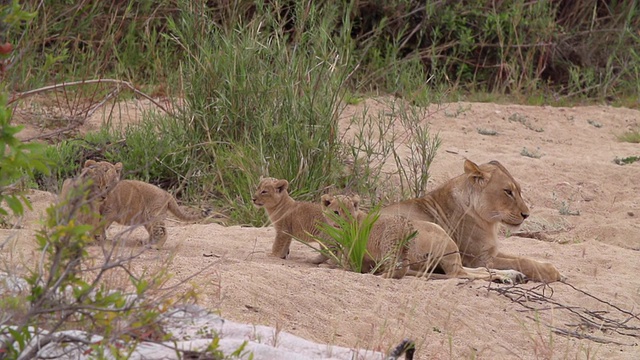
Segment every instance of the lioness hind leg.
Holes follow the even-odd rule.
[[[411,245],[410,249],[411,259],[412,263],[417,263],[421,268],[417,269],[412,265],[413,270],[418,270],[422,272],[422,276],[428,275],[429,278],[444,278],[465,277],[466,273],[463,268],[462,261],[458,247],[451,237],[439,226],[435,224],[423,221],[418,221],[414,220],[413,223],[418,232]],[[444,276],[437,276],[437,274],[430,274],[430,270],[437,264],[444,272]]]
[[[148,245],[154,247],[158,249],[162,248],[166,241],[168,236],[165,224],[163,221],[157,221],[145,226],[145,228],[149,234],[149,241]]]

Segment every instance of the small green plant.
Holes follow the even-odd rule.
[[[322,235],[316,238],[321,247],[318,251],[333,260],[341,267],[346,270],[362,273],[363,267],[363,262],[364,258],[367,253],[367,246],[369,239],[369,235],[373,226],[379,217],[379,208],[375,208],[359,221],[346,210],[347,220],[334,213],[328,212],[324,215],[337,226],[335,227],[326,222],[317,225]]]
[[[428,123],[422,121],[426,115],[424,110],[412,106],[407,108],[402,102],[398,109],[392,108],[400,115],[400,122],[406,130],[403,141],[408,149],[408,154],[403,161],[399,151],[399,146],[393,146],[392,149],[395,162],[400,180],[400,189],[402,197],[422,197],[426,193],[428,181],[430,177],[429,169],[434,160],[442,140],[438,134],[432,134]]]
[[[32,176],[35,170],[46,174],[49,171],[42,156],[43,146],[37,143],[22,143],[15,135],[22,130],[23,126],[14,126],[10,124],[11,111],[5,106],[6,100],[3,94],[0,99],[0,203],[4,200],[14,215],[22,215],[24,208],[23,204],[30,207],[28,200],[21,193],[21,182],[24,176]],[[0,207],[0,217],[8,216],[8,212],[4,208]]]
[[[499,133],[495,130],[491,129],[478,128],[477,131],[479,134],[487,136],[494,136],[498,134]]]
[[[561,215],[579,216],[581,211],[577,210],[573,210],[571,207],[571,197],[567,200],[559,200],[555,192],[553,192],[552,195],[553,202],[558,206],[558,210]]]
[[[640,130],[631,130],[617,136],[618,140],[618,141],[623,142],[636,143],[640,143]]]
[[[524,146],[520,153],[520,155],[527,157],[538,159],[542,157],[542,154],[537,150],[530,150],[525,147]]]
[[[615,157],[617,158],[614,158],[613,162],[619,165],[624,165],[631,164],[637,161],[640,161],[640,156],[630,156],[622,158]]]
[[[586,121],[589,122],[587,123],[597,128],[601,128],[603,125],[603,124],[597,121],[590,119]]]
[[[340,140],[343,145],[341,151],[347,165],[344,177],[337,183],[343,187],[372,199],[379,199],[383,196],[395,200],[408,197],[418,197],[425,193],[430,174],[429,170],[441,143],[440,135],[432,133],[428,124],[423,121],[428,115],[428,109],[410,105],[406,101],[393,99],[387,104],[390,109],[371,114],[366,106],[361,113],[352,117],[348,127],[353,130],[346,133]],[[391,158],[395,161],[396,171],[390,172],[382,169]],[[400,188],[387,186],[389,179],[397,177],[400,181]]]

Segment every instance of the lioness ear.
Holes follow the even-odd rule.
[[[355,212],[359,210],[359,205],[360,199],[359,195],[356,194],[351,197]]]
[[[332,200],[332,196],[328,194],[323,194],[321,198],[321,203],[323,207],[327,207],[331,204]]]
[[[287,190],[289,184],[287,180],[283,179],[282,180],[278,180],[274,185],[278,192],[282,192]]]
[[[465,173],[468,177],[471,180],[475,183],[482,185],[489,181],[491,175],[487,172],[482,171],[478,165],[471,161],[465,158],[464,169]]]
[[[93,160],[86,160],[84,164],[84,168],[86,168],[94,165],[98,163],[97,162]]]

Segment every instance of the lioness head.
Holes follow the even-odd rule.
[[[467,177],[467,182],[471,189],[471,205],[480,216],[486,221],[492,223],[500,222],[509,226],[519,226],[529,215],[529,209],[522,198],[520,186],[504,166],[497,161],[492,161],[486,164],[478,165],[466,159],[464,166],[465,174]]]
[[[104,161],[97,162],[93,160],[87,160],[85,163],[80,175],[80,179],[91,179],[94,193],[104,198],[110,189],[111,189],[120,181],[123,164],[120,162],[114,164]]]
[[[332,213],[345,220],[351,220],[356,217],[359,210],[360,197],[357,195],[332,195],[326,194],[321,197],[322,210],[325,214]],[[334,227],[338,225],[332,220],[332,216],[324,215],[328,224]]]
[[[257,207],[273,208],[278,205],[284,197],[288,197],[288,181],[283,179],[267,178],[262,178],[252,198],[253,204]]]

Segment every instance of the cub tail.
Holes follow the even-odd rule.
[[[208,217],[212,214],[212,208],[203,208],[200,213],[194,213],[190,214],[183,211],[177,203],[175,199],[171,197],[168,203],[168,210],[178,218],[184,221],[196,221],[201,220]]]

